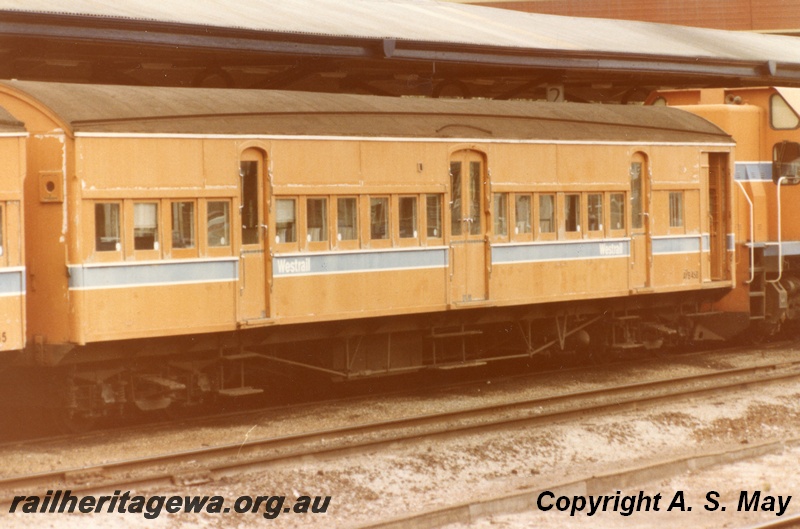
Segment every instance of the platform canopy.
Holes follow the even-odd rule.
[[[778,85],[800,87],[800,42],[797,38],[639,22],[532,14],[471,5],[419,0],[0,0],[0,78],[117,84],[180,86],[218,86],[403,95],[556,99],[625,102],[639,100],[655,87],[685,87]]]

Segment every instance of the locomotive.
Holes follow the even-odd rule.
[[[757,193],[754,182],[742,182],[734,155],[740,130],[679,109],[651,106],[407,98],[249,90],[113,86],[8,81],[0,83],[0,125],[12,127],[0,177],[18,185],[3,196],[5,260],[21,283],[12,307],[0,305],[10,341],[2,347],[3,369],[23,402],[51,408],[62,416],[87,419],[133,408],[148,410],[182,407],[269,390],[269,378],[254,376],[253,365],[294,375],[308,372],[339,380],[469,366],[583,346],[615,351],[733,337],[757,320],[776,326],[792,314],[793,262],[788,248],[800,235],[785,229],[773,245],[769,195],[797,180],[796,144],[787,139],[774,151],[778,185],[765,182],[750,209],[740,203]]]

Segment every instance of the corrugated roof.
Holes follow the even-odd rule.
[[[711,57],[746,60],[769,60],[800,64],[800,47],[793,38],[685,27],[641,22],[569,17],[524,13],[478,6],[422,0],[249,0],[245,2],[228,0],[124,0],[0,0],[0,11],[9,11],[102,17],[271,32],[348,37],[388,39],[538,50],[583,51],[644,55],[690,57]]]
[[[0,89],[23,92],[60,117],[73,132],[134,133],[329,135],[448,138],[455,137],[479,138],[648,141],[730,142],[730,137],[714,125],[689,113],[665,107],[652,107],[566,103],[558,104],[517,101],[465,100],[435,100],[420,98],[394,98],[354,95],[248,90],[83,85],[16,81],[0,83]]]

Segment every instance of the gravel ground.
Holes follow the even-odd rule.
[[[547,488],[560,483],[698,453],[723,450],[776,439],[800,438],[800,383],[780,383],[739,392],[735,397],[713,396],[674,406],[664,405],[540,427],[510,430],[503,434],[478,434],[447,440],[428,440],[369,453],[323,460],[310,460],[296,466],[238,475],[197,486],[138,491],[148,495],[222,495],[230,508],[240,496],[286,496],[285,508],[301,495],[331,497],[326,514],[283,514],[266,521],[264,504],[256,514],[162,514],[153,520],[145,520],[142,514],[0,514],[2,527],[138,527],[142,525],[170,528],[193,527],[229,528],[262,526],[279,527],[351,527],[378,520],[528,488]],[[797,350],[788,348],[751,353],[717,354],[700,360],[687,358],[606,373],[602,369],[581,377],[574,374],[549,375],[534,387],[521,387],[517,384],[486,384],[483,389],[461,390],[433,397],[372,399],[361,404],[351,403],[343,411],[330,404],[290,416],[273,415],[249,424],[159,433],[148,439],[115,438],[114,433],[78,448],[53,445],[34,451],[19,447],[0,451],[0,468],[10,475],[56,466],[61,467],[139,455],[168,446],[172,449],[320,428],[411,413],[440,412],[446,409],[569,391],[585,390],[602,385],[636,382],[747,364],[797,356]],[[626,517],[608,511],[591,517],[559,512],[531,512],[479,520],[473,527],[648,527],[736,527],[750,525],[759,515],[774,518],[776,514],[736,512],[739,491],[761,491],[761,503],[767,494],[786,497],[800,491],[796,476],[798,449],[794,449],[781,456],[766,456],[756,460],[624,489],[621,494],[660,494],[671,499],[676,490],[685,491],[686,504],[695,506],[692,512],[645,512]],[[708,512],[703,507],[706,491],[717,490],[727,511]],[[800,498],[790,502],[787,512],[800,512]]]

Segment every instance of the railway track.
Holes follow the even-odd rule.
[[[139,489],[153,485],[170,484],[183,487],[209,482],[224,476],[236,475],[245,469],[265,468],[278,463],[289,463],[302,459],[363,452],[396,443],[415,442],[423,438],[462,436],[480,432],[546,424],[595,415],[606,412],[618,412],[652,404],[734,390],[741,387],[800,378],[800,361],[793,362],[770,363],[697,375],[646,382],[487,406],[482,406],[445,413],[430,414],[286,436],[248,440],[242,442],[103,464],[14,477],[0,480],[0,503],[6,504],[16,495],[41,493],[44,489],[66,489],[84,493],[120,489]]]

